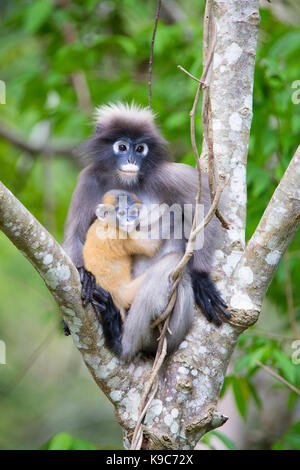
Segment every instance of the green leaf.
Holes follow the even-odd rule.
[[[279,350],[275,350],[274,352],[273,350],[273,355],[276,361],[278,367],[279,367],[283,374],[286,379],[293,384],[296,384],[297,370],[297,366],[292,363],[291,358],[281,351]]]
[[[262,403],[257,393],[257,391],[254,385],[250,382],[248,383],[251,394],[258,408],[260,408],[262,407]]]
[[[278,68],[278,57],[284,57],[286,58],[295,53],[299,54],[300,50],[300,30],[295,30],[297,31],[292,31],[282,36],[279,40],[275,42],[269,53],[270,57],[272,57],[276,63]]]
[[[38,0],[33,2],[27,9],[24,21],[25,30],[30,33],[34,33],[46,22],[49,17],[51,13],[53,8],[53,4],[45,0]]]
[[[201,438],[201,442],[202,442],[209,447],[211,448],[209,449],[214,449],[210,441],[212,435],[212,431],[211,431],[207,433]]]
[[[66,433],[58,433],[51,438],[42,448],[42,450],[95,450],[98,448],[94,444],[78,439],[73,438],[70,434]]]
[[[114,36],[114,38],[115,42],[121,46],[124,52],[130,56],[135,56],[137,52],[137,48],[136,44],[134,40],[125,36]]]
[[[212,431],[211,434],[212,435],[216,436],[229,450],[237,450],[237,448],[233,441],[226,436],[222,433],[218,431]]]
[[[48,450],[67,450],[71,449],[73,440],[72,436],[66,433],[58,433],[52,437],[46,446],[47,451]]]
[[[231,384],[232,382],[232,376],[227,375],[224,379],[223,385],[220,393],[220,398],[222,398],[226,392],[226,391]]]
[[[245,419],[247,414],[247,407],[250,394],[250,392],[248,384],[246,380],[242,377],[233,377],[232,380],[232,386],[235,399],[237,406],[238,409],[242,417]]]
[[[243,368],[247,368],[249,373],[253,368],[257,367],[256,361],[260,361],[264,360],[268,357],[270,353],[270,349],[269,346],[262,346],[254,351],[247,354],[246,354],[242,357],[236,361],[234,369],[236,373],[241,371]]]
[[[285,449],[300,450],[300,421],[296,421],[292,426],[291,425],[283,436],[272,445],[272,450],[280,450]]]

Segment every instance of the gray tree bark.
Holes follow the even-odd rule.
[[[159,378],[159,389],[145,417],[143,448],[154,449],[192,449],[204,433],[223,424],[227,418],[218,412],[216,406],[228,364],[239,335],[257,320],[266,290],[281,259],[300,223],[299,179],[300,173],[300,147],[296,152],[265,213],[250,242],[245,246],[246,194],[246,163],[252,112],[252,91],[259,16],[257,0],[214,0],[213,5],[217,35],[210,89],[216,174],[220,177],[231,176],[224,192],[222,212],[230,225],[216,253],[215,277],[232,314],[232,320],[219,328],[207,322],[200,312],[196,312],[193,328],[176,353],[167,359]],[[102,330],[91,307],[83,308],[80,296],[81,287],[77,271],[68,257],[52,237],[12,194],[4,185],[0,182],[0,228],[32,264],[39,273],[57,302],[70,329],[74,343],[79,350],[95,381],[115,407],[117,418],[124,429],[124,446],[129,449],[131,436],[136,423],[139,403],[146,382],[150,375],[152,364],[151,359],[137,358],[127,366],[105,348]],[[205,168],[205,153],[202,159]]]

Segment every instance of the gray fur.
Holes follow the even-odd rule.
[[[155,331],[150,328],[150,324],[163,313],[167,306],[168,298],[170,287],[169,277],[172,271],[182,257],[181,253],[172,252],[162,257],[149,269],[142,287],[136,296],[124,324],[122,344],[122,359],[127,360],[132,359],[138,351],[142,350],[149,353],[155,353],[157,346],[157,330]],[[176,304],[172,313],[170,324],[170,328],[172,335],[168,334],[168,352],[174,351],[184,338],[191,326],[193,317],[194,303],[194,296],[189,274],[185,272],[178,287]]]

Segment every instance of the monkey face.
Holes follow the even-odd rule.
[[[147,109],[142,109],[133,105],[119,108],[112,105],[98,109],[98,120],[94,135],[81,148],[84,155],[91,162],[93,167],[100,175],[110,179],[111,187],[131,188],[138,187],[141,183],[155,186],[152,178],[153,170],[163,161],[168,160],[170,156],[166,147],[166,143],[159,133],[153,121],[154,117],[151,111]]]
[[[117,225],[119,229],[129,233],[133,232],[136,228],[139,222],[139,208],[135,205],[131,206],[123,207],[119,207],[116,209]]]
[[[126,191],[112,190],[104,194],[102,199],[102,203],[96,207],[96,216],[104,226],[113,228],[114,227],[118,227],[122,232],[130,233],[134,231],[139,223],[140,210],[142,206],[135,194]]]
[[[126,139],[118,140],[112,144],[112,149],[116,159],[116,163],[117,171],[119,178],[122,182],[130,184],[136,181],[139,175],[141,168],[143,159],[147,157],[149,150],[147,143],[143,142],[137,141],[128,138]]]

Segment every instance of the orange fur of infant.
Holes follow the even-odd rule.
[[[98,218],[89,229],[87,233],[85,244],[83,250],[84,263],[85,269],[91,272],[95,277],[97,284],[109,292],[116,306],[122,310],[128,309],[131,305],[139,288],[142,284],[146,273],[133,280],[131,274],[132,262],[131,257],[135,254],[141,254],[152,257],[156,254],[161,244],[160,240],[130,239],[130,235],[126,234],[126,238],[118,238],[119,230],[115,228],[117,238],[99,238],[97,235],[97,228],[103,229],[103,223]],[[125,232],[121,232],[123,237]]]

